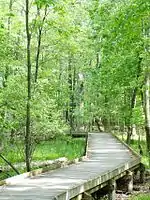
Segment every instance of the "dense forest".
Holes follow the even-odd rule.
[[[139,148],[141,138],[144,138],[147,146],[147,153],[150,159],[150,2],[146,0],[66,0],[1,0],[0,3],[0,138],[1,148],[5,149],[6,145],[15,145],[19,142],[24,150],[24,156],[26,163],[27,171],[31,170],[31,158],[36,145],[43,141],[58,137],[67,133],[71,134],[74,132],[86,132],[96,130],[101,131],[122,133],[125,137],[129,145],[133,136],[137,137],[139,141]]]

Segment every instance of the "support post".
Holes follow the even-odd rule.
[[[80,194],[72,199],[73,200],[93,200],[93,199],[92,195],[86,192],[85,192],[81,194]]]
[[[72,200],[82,200],[83,196],[84,195],[80,194],[79,195],[73,198]]]
[[[133,191],[133,172],[131,171],[127,171],[127,191],[128,193],[132,193]]]
[[[110,180],[109,183],[109,187],[108,200],[115,200],[116,198],[116,184],[115,180]]]
[[[144,183],[145,181],[145,168],[144,164],[140,163],[140,170],[139,168],[140,174],[140,183]]]
[[[83,199],[81,200],[93,200],[93,199],[92,195],[86,192],[84,192],[83,195]]]

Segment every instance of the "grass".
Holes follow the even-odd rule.
[[[50,160],[55,159],[61,157],[65,157],[71,160],[72,159],[79,157],[81,157],[84,153],[85,144],[85,140],[83,139],[69,139],[65,140],[56,139],[56,140],[49,142],[44,142],[38,145],[33,155],[33,160]]]
[[[65,157],[71,160],[72,159],[79,157],[81,157],[84,153],[85,144],[85,140],[81,138],[72,139],[68,137],[64,137],[62,138],[58,138],[54,140],[42,142],[39,144],[37,144],[35,150],[33,154],[33,161],[53,160],[58,158],[61,157]],[[16,144],[12,145],[10,144],[5,147],[5,151],[2,153],[11,163],[15,163],[24,162],[24,154],[23,145],[20,144]],[[4,165],[5,163],[1,158],[0,161],[0,165]]]
[[[63,137],[59,138],[49,141],[42,142],[36,146],[35,151],[34,151],[32,160],[35,161],[53,160],[61,157],[65,157],[71,160],[75,158],[80,157],[84,155],[85,145],[85,139],[81,138],[77,138],[73,139],[70,137]],[[6,158],[8,160],[12,163],[14,164],[17,163],[24,162],[24,154],[23,145],[19,144],[13,144],[15,145],[9,144],[8,146],[8,143],[5,147],[5,151],[2,153]],[[0,180],[7,178],[16,174],[12,171],[7,172],[9,173],[0,173]],[[0,166],[2,166],[7,165],[0,157]],[[22,173],[24,172],[22,171],[18,170]]]
[[[130,200],[150,200],[150,194],[141,194],[139,195],[138,195],[134,197],[130,198]]]

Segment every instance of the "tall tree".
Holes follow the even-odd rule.
[[[144,59],[145,77],[145,86],[144,90],[145,96],[144,94],[145,99],[144,103],[145,123],[146,136],[147,146],[147,150],[149,157],[149,167],[150,165],[150,68],[149,64],[150,58],[150,47],[149,43],[150,37],[150,18],[149,16],[143,19],[143,31],[144,41],[145,54]]]
[[[26,49],[27,67],[27,89],[28,93],[27,97],[26,114],[26,125],[25,142],[25,156],[27,172],[31,170],[31,163],[30,165],[31,157],[31,74],[32,76],[31,71],[31,34],[29,28],[29,0],[26,0],[26,9],[25,13],[26,31],[26,37],[27,45]]]

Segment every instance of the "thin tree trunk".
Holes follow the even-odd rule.
[[[30,111],[31,107],[30,103],[31,99],[31,54],[30,50],[31,40],[31,35],[29,29],[29,0],[26,0],[26,28],[27,46],[27,72],[27,84],[28,84],[27,88],[28,92],[26,110],[26,125],[25,142],[25,156],[27,172],[31,170],[31,162],[30,164],[31,158],[31,126],[31,115]]]
[[[35,68],[36,68],[35,73],[35,82],[37,82],[39,67],[39,57],[40,55],[41,41],[42,30],[43,29],[39,28],[38,33],[38,44],[36,57],[36,61]]]
[[[96,68],[101,68],[101,61],[100,52],[97,52],[96,57]]]
[[[10,32],[11,20],[11,15],[13,3],[13,0],[10,0],[9,5],[9,14],[10,14],[8,18],[8,32]]]
[[[46,5],[45,10],[44,17],[43,17],[41,26],[38,28],[38,36],[37,43],[38,41],[37,48],[36,56],[35,63],[35,82],[37,82],[39,69],[39,59],[40,55],[41,47],[42,36],[43,24],[46,18],[47,12],[47,7]],[[40,10],[37,6],[37,15],[40,16]]]
[[[8,25],[8,34],[10,40],[11,23],[11,15],[13,3],[13,0],[10,0],[9,3],[9,10]],[[6,87],[7,85],[7,80],[10,72],[8,71],[10,71],[9,66],[10,65],[6,65],[5,77],[4,84],[3,86]],[[10,137],[10,141],[13,145],[14,141],[15,131],[12,129],[11,132]]]
[[[19,172],[14,165],[10,162],[1,154],[0,153],[0,157],[13,169],[19,176],[20,173]]]
[[[149,167],[150,165],[150,68],[148,63],[147,63],[145,67],[145,82],[144,99],[145,97],[144,105],[145,121],[146,140],[147,146],[147,150],[149,158]],[[145,49],[145,54],[149,54],[150,52],[149,40],[150,38],[150,17],[147,17],[142,21],[143,35],[145,39],[148,42],[145,42],[144,51]],[[148,60],[146,61],[148,62]]]
[[[76,106],[76,102],[75,93],[77,80],[76,77],[76,68],[74,64],[73,75],[73,84],[72,88],[73,86],[72,91],[72,104],[73,118],[73,123],[74,129],[77,128],[77,120],[76,122],[77,118],[76,120],[74,114]]]
[[[131,109],[130,107],[131,111],[129,118],[131,118],[128,120],[131,121],[133,110],[135,106],[136,102],[137,87],[135,88],[134,89],[132,94],[131,103]],[[128,128],[127,137],[126,143],[129,144],[130,144],[131,140],[132,132],[133,130],[131,126],[131,123],[129,122]]]
[[[73,126],[75,125],[74,112],[76,106],[75,101],[75,94],[76,78],[76,71],[75,66],[73,70],[72,68],[72,59],[70,55],[68,66],[68,78],[69,94],[69,106],[68,113],[70,126],[71,130],[70,128],[71,131],[74,130],[75,127]]]
[[[69,108],[68,113],[69,111],[69,119],[71,131],[73,130],[73,111],[72,107],[73,97],[73,87],[72,72],[72,63],[71,58],[69,58],[68,73],[68,78],[69,92],[70,97]]]
[[[147,146],[147,150],[149,157],[149,167],[150,165],[150,72],[148,72],[146,73],[145,82],[145,87],[146,85],[145,94],[145,124],[146,138]]]
[[[60,59],[59,70],[59,74],[58,78],[59,82],[57,92],[57,101],[58,111],[61,107],[62,104],[61,95],[62,90],[61,92],[62,88],[61,90],[62,86],[62,63],[60,62],[62,62]]]
[[[5,77],[3,83],[3,87],[6,87],[7,85],[7,81],[9,74],[9,72],[10,70],[8,65],[6,65],[6,69],[4,77]],[[7,22],[8,28],[8,36],[10,36],[10,32],[11,20],[11,15],[9,15],[8,18],[8,24]],[[12,12],[13,0],[10,0],[9,3],[9,13],[11,13]]]
[[[128,127],[128,129],[126,143],[129,144],[130,144],[132,133],[133,135],[133,127],[130,126],[132,126],[131,121],[131,120],[133,113],[133,109],[135,108],[136,102],[136,97],[138,89],[138,86],[134,88],[133,91],[131,100],[130,113]],[[138,57],[138,65],[137,74],[136,79],[137,77],[137,83],[141,74],[141,66],[142,58],[139,57],[139,54]]]

